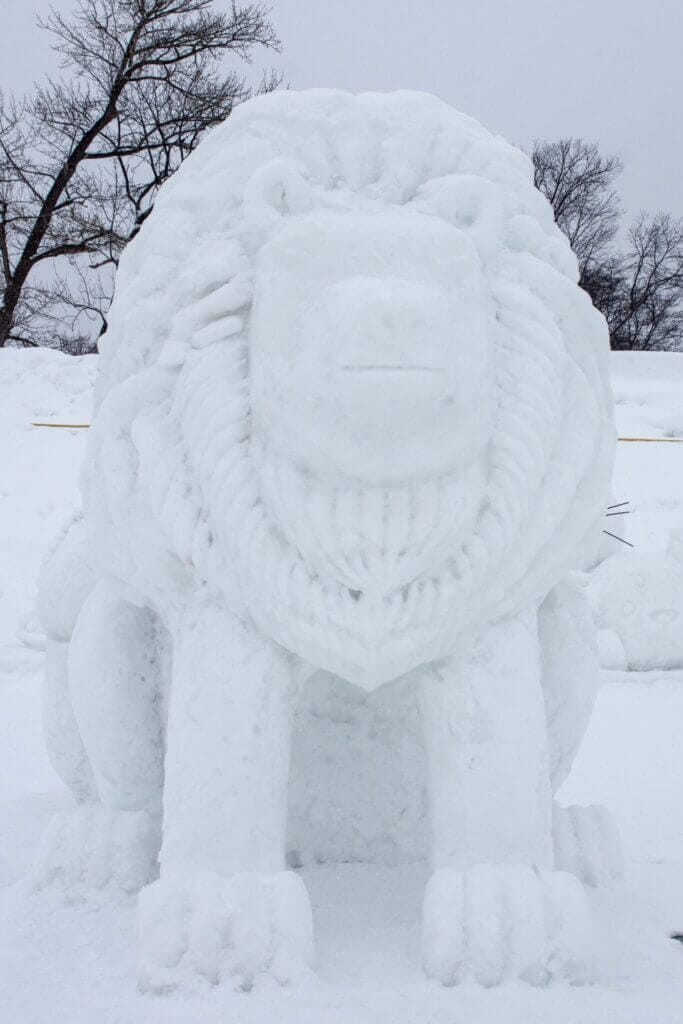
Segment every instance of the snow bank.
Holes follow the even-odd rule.
[[[46,642],[36,614],[36,583],[42,559],[76,509],[81,507],[78,482],[87,431],[33,428],[32,422],[89,423],[92,406],[92,390],[97,364],[96,357],[73,358],[50,350],[0,350],[0,425],[2,448],[0,459],[0,702],[0,745],[4,759],[0,777],[0,799],[53,787],[56,779],[46,756],[44,740],[35,729],[41,718],[38,700],[43,664],[39,650]]]
[[[9,350],[0,351],[0,425],[3,452],[0,487],[0,665],[8,659],[20,625],[34,628],[35,585],[39,568],[46,550],[55,540],[62,527],[81,504],[77,486],[84,451],[86,431],[34,428],[32,422],[89,423],[92,409],[92,391],[97,365],[96,357],[73,358],[50,350]]]
[[[615,515],[604,520],[604,528],[628,540],[634,548],[607,539],[606,554],[612,555],[595,571],[589,592],[601,633],[600,640],[603,664],[606,668],[647,670],[683,667],[683,561],[680,538],[683,527],[683,444],[667,443],[665,438],[683,438],[683,353],[654,353],[622,352],[611,354],[611,370],[618,434],[624,438],[659,438],[663,443],[627,441],[618,444],[612,490]]]
[[[676,529],[683,527],[683,444],[625,442],[618,445],[613,481],[613,502],[630,501],[628,516],[611,518],[604,527],[627,538],[642,552],[666,550]],[[683,353],[657,353],[617,352],[611,354],[611,375],[615,404],[615,416],[619,437],[683,438]],[[616,542],[613,551],[624,551],[623,547]]]

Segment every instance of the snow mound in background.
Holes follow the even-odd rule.
[[[627,538],[639,552],[665,552],[676,530],[683,526],[683,445],[665,440],[674,437],[683,438],[683,432],[679,431],[681,402],[683,398],[683,353],[613,352],[611,356],[611,375],[615,404],[615,417],[620,438],[658,438],[662,443],[625,442],[618,445],[613,484],[613,502],[628,501],[626,516],[605,519],[604,528]],[[612,551],[623,553],[626,549],[617,541],[612,541]]]
[[[33,422],[88,423],[91,415],[93,386],[98,360],[93,356],[74,358],[48,349],[24,350],[8,349],[0,351],[0,428],[3,446],[0,460],[0,746],[3,760],[0,769],[0,799],[55,787],[57,780],[46,756],[38,698],[43,662],[40,652],[46,641],[36,613],[36,586],[41,560],[81,504],[78,481],[87,431],[32,427]]]
[[[589,592],[598,628],[617,637],[623,650],[623,664],[615,646],[608,655],[609,637],[602,637],[605,667],[641,670],[683,668],[683,564],[676,555],[676,546],[672,545],[668,553],[635,551],[616,554],[602,562],[592,574]]]
[[[645,671],[683,667],[683,657],[683,444],[669,443],[666,438],[682,437],[683,353],[616,352],[611,354],[611,373],[619,437],[661,439],[661,443],[636,440],[618,444],[613,483],[614,515],[604,520],[604,528],[627,540],[634,548],[627,548],[619,541],[605,538],[605,553],[611,555],[594,572],[588,590],[600,630],[599,643],[602,663],[605,668]]]
[[[88,423],[91,415],[93,386],[98,359],[91,356],[75,358],[50,350],[8,350],[0,352],[0,429],[2,433],[2,470],[0,478],[0,668],[18,655],[14,648],[17,630],[21,626],[33,637],[38,628],[34,611],[36,582],[42,558],[65,524],[81,504],[77,484],[84,452],[86,432],[33,427],[34,422],[67,423]]]

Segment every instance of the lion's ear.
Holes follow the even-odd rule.
[[[258,168],[247,182],[244,189],[244,224],[247,236],[253,246],[259,246],[277,227],[287,216],[306,214],[313,206],[312,192],[304,165],[286,158],[277,158]]]
[[[503,235],[503,206],[499,188],[487,179],[475,175],[454,174],[427,181],[419,191],[413,204],[423,212],[438,216],[469,235],[484,263],[488,263],[498,253]]]

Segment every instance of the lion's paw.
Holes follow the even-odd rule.
[[[615,822],[607,810],[600,805],[562,807],[555,805],[553,815],[553,835],[555,854],[555,865],[558,870],[571,872],[587,885],[596,886],[623,877],[623,862],[619,832]]]
[[[162,878],[141,892],[139,910],[140,938],[140,987],[146,991],[161,992],[208,983],[214,985],[226,980],[244,991],[251,988],[257,976],[267,974],[283,984],[289,983],[304,971],[313,958],[313,924],[308,894],[301,878],[292,871],[270,875],[244,874],[225,877],[209,873],[183,878]]]
[[[130,894],[138,891],[155,877],[160,837],[158,824],[146,812],[112,810],[96,805],[84,805],[73,810],[56,814],[43,835],[29,879],[34,889],[52,888],[73,896],[82,896],[95,891],[107,889]]]
[[[553,979],[564,979],[577,984],[590,982],[592,971],[590,906],[582,886],[574,876],[563,872],[538,871],[528,866],[494,866],[483,864],[462,872],[448,868],[439,870],[430,878],[425,895],[423,921],[423,960],[426,974],[448,986],[472,980],[486,986],[494,986],[505,980],[517,978],[534,985],[542,985]]]

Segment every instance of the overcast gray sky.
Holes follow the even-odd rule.
[[[283,41],[283,54],[274,61],[292,87],[331,86],[354,90],[410,88],[432,91],[520,145],[529,146],[534,137],[582,136],[621,156],[626,168],[620,183],[624,204],[631,215],[642,209],[683,214],[683,0],[421,0],[271,0],[273,21]],[[21,92],[55,64],[46,35],[35,27],[35,14],[48,9],[48,0],[0,0],[0,86]],[[55,7],[66,12],[74,6],[72,0],[56,0]]]

